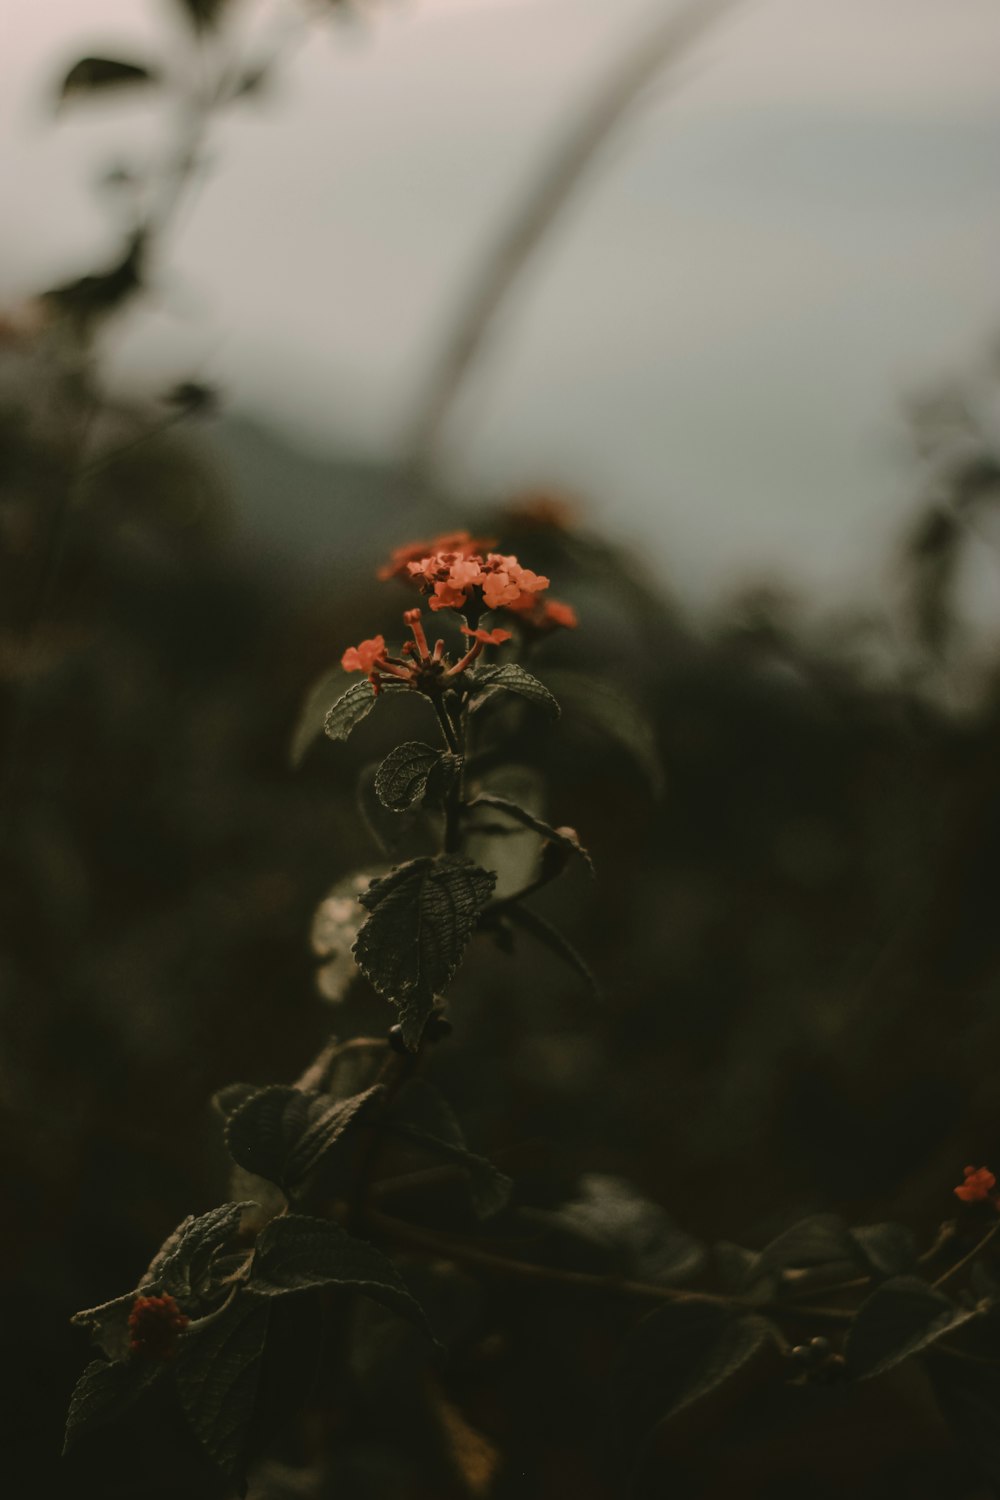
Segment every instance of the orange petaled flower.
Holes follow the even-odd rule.
[[[348,671],[360,671],[370,676],[384,661],[386,654],[386,642],[381,634],[374,638],[363,641],[357,646],[348,648],[341,657],[341,666]]]
[[[996,1184],[996,1176],[986,1167],[977,1168],[967,1165],[964,1169],[964,1183],[954,1189],[955,1195],[962,1201],[970,1204],[988,1201]]]
[[[532,608],[536,595],[548,588],[549,579],[521,566],[516,557],[490,553],[487,558],[483,570],[483,598],[486,608],[493,609],[504,607],[516,611]]]
[[[130,1348],[133,1354],[145,1358],[163,1360],[171,1359],[175,1353],[178,1335],[186,1328],[190,1320],[179,1308],[174,1298],[168,1294],[157,1296],[136,1298],[128,1319],[130,1334]]]
[[[378,570],[378,579],[385,580],[397,577],[407,578],[409,564],[439,553],[453,553],[466,558],[485,551],[495,544],[492,540],[475,538],[467,531],[444,534],[430,540],[411,543],[394,549],[388,562]]]
[[[578,627],[578,617],[573,607],[565,603],[553,600],[544,602],[541,623],[546,626],[568,628],[572,629]]]
[[[579,521],[580,502],[573,496],[552,490],[528,490],[513,496],[505,508],[505,518],[512,525],[523,528],[571,531]]]
[[[489,632],[482,629],[471,629],[466,626],[462,626],[462,632],[467,636],[485,645],[499,645],[511,639],[511,632],[497,627]]]
[[[517,615],[523,627],[537,634],[546,634],[557,628],[577,628],[578,618],[576,612],[571,606],[559,601],[551,600],[543,600],[536,595],[531,598],[530,608],[510,607]]]

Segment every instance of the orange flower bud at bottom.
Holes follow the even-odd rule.
[[[130,1348],[133,1354],[146,1359],[166,1360],[172,1358],[176,1348],[177,1338],[190,1321],[180,1310],[174,1298],[167,1293],[160,1296],[136,1298],[129,1316]]]
[[[988,1201],[996,1184],[996,1176],[986,1167],[977,1168],[967,1165],[964,1169],[964,1183],[954,1189],[954,1194],[962,1201],[969,1204]]]

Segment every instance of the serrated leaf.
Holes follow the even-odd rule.
[[[280,1187],[291,1195],[382,1091],[377,1085],[352,1098],[334,1102],[325,1093],[305,1091],[292,1086],[274,1085],[259,1089],[228,1118],[225,1135],[227,1147],[236,1164]]]
[[[771,1325],[757,1314],[742,1314],[721,1304],[694,1301],[670,1303],[646,1317],[629,1335],[618,1363],[612,1387],[623,1422],[636,1436],[646,1433],[717,1388],[775,1336]]]
[[[494,889],[496,876],[455,855],[435,858],[423,857],[411,861],[373,883],[360,899],[371,915],[361,928],[353,950],[359,967],[380,994],[397,1008],[404,1043],[416,1051],[429,1012],[456,970],[479,917]]]
[[[208,1271],[213,1255],[228,1244],[238,1232],[244,1213],[257,1206],[249,1202],[225,1203],[203,1215],[186,1219],[168,1238],[151,1263],[140,1283],[139,1291],[145,1293],[155,1290],[169,1293],[182,1303],[198,1295],[202,1279]]]
[[[77,1312],[70,1319],[71,1325],[85,1329],[96,1344],[111,1361],[124,1361],[129,1352],[131,1338],[128,1322],[137,1294],[134,1290],[98,1306]]]
[[[485,792],[477,795],[467,804],[470,810],[479,807],[487,807],[507,815],[565,851],[582,859],[593,876],[595,872],[592,859],[577,837],[574,831],[562,828],[556,828],[510,799],[491,793]]]
[[[557,719],[560,714],[559,704],[550,691],[536,678],[517,663],[484,667],[469,676],[475,695],[470,706],[476,710],[495,692],[501,690],[515,693],[544,710],[551,719]]]
[[[452,1161],[466,1169],[473,1207],[478,1217],[485,1219],[500,1211],[509,1200],[512,1185],[510,1179],[486,1158],[469,1150],[461,1127],[450,1106],[436,1088],[421,1079],[413,1079],[401,1091],[393,1105],[391,1115],[383,1121],[384,1128],[408,1140],[432,1156]]]
[[[262,1085],[240,1082],[236,1082],[219,1089],[212,1097],[211,1103],[225,1119],[237,1110],[249,1097],[257,1092]]]
[[[567,709],[567,718],[590,729],[618,745],[641,771],[655,796],[661,794],[663,786],[663,767],[652,726],[634,700],[620,688],[606,679],[568,670],[545,670],[545,680]]]
[[[374,787],[381,802],[396,813],[405,811],[424,795],[431,774],[445,752],[418,741],[409,741],[395,748],[380,764],[375,776]]]
[[[382,683],[378,695],[366,677],[353,684],[327,711],[322,721],[323,730],[328,737],[336,741],[346,741],[352,732],[369,714],[380,697],[391,693],[412,691],[401,681],[387,681]],[[298,731],[293,747],[301,743]]]
[[[328,1287],[338,1287],[361,1294],[385,1306],[430,1332],[423,1311],[408,1289],[393,1263],[372,1246],[350,1235],[329,1221],[292,1213],[270,1221],[258,1238],[248,1289],[264,1298]]]
[[[101,57],[88,56],[81,59],[69,69],[58,90],[58,98],[61,102],[78,95],[150,84],[158,81],[155,71],[142,64]]]
[[[849,1232],[852,1240],[858,1248],[868,1266],[876,1274],[889,1277],[907,1274],[918,1265],[918,1251],[912,1232],[900,1224],[888,1222],[874,1225],[854,1227]]]
[[[98,1359],[87,1365],[74,1388],[67,1417],[63,1453],[68,1452],[82,1435],[96,1427],[113,1422],[125,1414],[162,1371],[163,1365],[146,1362],[107,1361]]]
[[[512,903],[504,907],[504,915],[510,922],[526,931],[539,942],[572,968],[584,979],[596,999],[603,1000],[603,993],[599,984],[586,962],[572,943],[554,926],[531,909],[517,903]]]
[[[885,1371],[923,1349],[975,1316],[975,1312],[956,1307],[948,1297],[917,1277],[907,1276],[886,1280],[862,1303],[849,1329],[845,1345],[847,1372],[856,1379],[869,1378]]]
[[[346,1100],[334,1101],[325,1096],[323,1104],[312,1107],[309,1126],[294,1147],[286,1168],[286,1176],[292,1193],[326,1161],[344,1138],[383,1096],[384,1090],[381,1084],[376,1084]]]
[[[223,1312],[199,1330],[190,1329],[183,1339],[173,1369],[180,1403],[191,1426],[206,1452],[226,1475],[238,1482],[243,1476],[269,1316],[268,1304],[243,1294],[236,1297]]]
[[[372,684],[365,678],[351,686],[324,715],[323,728],[326,735],[333,740],[346,741],[353,729],[364,720],[374,707],[377,700]]]

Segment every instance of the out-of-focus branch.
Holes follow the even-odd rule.
[[[478,355],[510,289],[551,226],[605,140],[637,102],[643,90],[654,78],[679,65],[699,39],[742,0],[693,0],[663,17],[631,45],[589,98],[559,144],[528,187],[461,304],[403,446],[404,465],[411,470],[424,470],[432,464],[449,409]]]

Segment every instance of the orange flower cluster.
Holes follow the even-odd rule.
[[[1000,1209],[1000,1202],[992,1195],[997,1180],[994,1174],[986,1167],[977,1168],[967,1165],[964,1169],[964,1183],[954,1188],[954,1193],[963,1203],[972,1204],[991,1201]]]
[[[189,1318],[181,1313],[175,1299],[168,1294],[157,1296],[136,1298],[128,1319],[130,1334],[130,1348],[133,1354],[148,1359],[166,1360],[172,1358],[176,1350],[177,1336],[188,1326]]]
[[[491,551],[494,543],[462,531],[442,535],[425,542],[412,543],[395,550],[378,576],[413,581],[428,597],[429,606],[434,612],[444,609],[505,610],[517,616],[522,627],[533,632],[545,632],[557,628],[575,628],[578,622],[575,611],[568,605],[543,598],[549,586],[548,578],[522,566],[516,557]]]
[[[366,672],[376,695],[385,678],[394,678],[417,690],[431,690],[433,684],[443,684],[462,673],[483,651],[486,645],[498,645],[510,639],[510,632],[499,628],[489,631],[462,626],[463,633],[471,639],[472,645],[461,659],[453,663],[445,653],[443,638],[436,641],[433,650],[429,646],[423,627],[420,608],[405,611],[403,619],[412,632],[413,640],[404,644],[400,656],[391,656],[381,635],[349,648],[343,654],[341,664],[345,670]]]
[[[452,551],[438,550],[420,559],[407,562],[407,573],[429,596],[431,610],[447,608],[462,609],[467,603],[474,588],[481,590],[483,606],[489,611],[503,607],[516,612],[528,612],[534,607],[537,595],[548,589],[549,579],[521,566],[515,557],[494,553],[470,556],[464,550]]]
[[[376,694],[385,680],[393,677],[423,692],[463,671],[489,646],[498,646],[511,639],[511,632],[503,628],[483,629],[477,624],[481,611],[505,610],[516,617],[523,632],[541,634],[556,628],[575,628],[578,616],[569,605],[544,598],[550,579],[522,566],[516,557],[490,551],[495,544],[463,530],[397,548],[377,575],[383,579],[398,578],[415,582],[426,596],[432,613],[446,609],[467,612],[469,618],[460,627],[471,643],[466,655],[453,664],[445,654],[442,639],[431,650],[425,637],[419,608],[407,611],[402,618],[414,635],[398,656],[391,655],[381,634],[348,648],[340,659],[344,670],[366,674]]]

